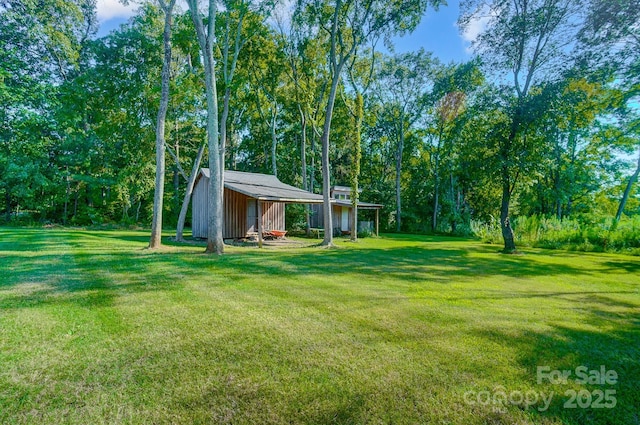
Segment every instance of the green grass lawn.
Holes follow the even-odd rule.
[[[288,249],[229,248],[223,257],[206,256],[198,246],[171,246],[159,252],[146,251],[148,232],[0,228],[0,423],[61,424],[139,423],[152,424],[230,423],[399,424],[640,424],[640,259],[636,257],[528,249],[518,256],[501,255],[498,247],[460,239],[394,235],[352,243],[340,241],[336,250],[313,247]],[[601,365],[618,373],[616,384],[578,383],[575,368],[600,369]],[[536,382],[538,366],[572,371],[566,383]],[[571,409],[571,390],[580,396]],[[541,397],[553,395],[547,409]]]

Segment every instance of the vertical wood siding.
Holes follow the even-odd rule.
[[[323,204],[311,204],[310,207],[311,216],[310,217],[310,227],[315,228],[322,228],[324,220],[323,215]]]
[[[223,238],[240,238],[245,237],[250,226],[248,225],[247,218],[247,203],[250,198],[243,194],[224,188],[224,227]]]
[[[224,188],[224,217],[223,238],[245,238],[249,232],[256,232],[255,223],[250,223],[248,217],[249,212],[248,203],[255,202],[255,199],[234,191]],[[208,189],[209,179],[201,176],[196,183],[192,197],[192,235],[196,238],[207,238],[208,224]],[[263,202],[263,229],[268,230],[285,230],[285,204],[276,202]]]
[[[263,228],[266,230],[285,230],[285,206],[283,203],[269,202],[263,202]]]
[[[207,238],[208,221],[207,217],[208,191],[208,187],[209,179],[201,176],[195,184],[192,196],[192,236],[195,238]]]
[[[332,223],[334,231],[336,229],[341,230],[342,206],[332,205]]]

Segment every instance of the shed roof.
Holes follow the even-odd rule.
[[[322,195],[314,194],[287,184],[281,182],[276,176],[264,174],[225,170],[224,183],[225,188],[238,192],[255,199],[267,201],[290,203],[298,203],[319,204],[323,203],[323,199]],[[206,178],[210,178],[210,172],[208,168],[202,168],[200,174]]]

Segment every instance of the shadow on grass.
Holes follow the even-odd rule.
[[[607,268],[612,271],[624,271],[630,273],[640,273],[640,261],[615,261],[606,261],[601,264]]]
[[[57,232],[45,234],[30,230],[24,234],[3,234],[0,249],[9,252],[0,262],[12,274],[0,277],[0,310],[72,303],[88,307],[111,306],[117,297],[150,291],[168,293],[185,289],[184,280],[222,290],[246,284],[252,285],[257,309],[279,297],[287,303],[313,307],[322,312],[322,320],[337,320],[346,334],[361,333],[358,342],[393,343],[400,347],[410,346],[416,356],[421,355],[420,347],[429,337],[422,330],[435,322],[442,331],[464,332],[470,324],[456,328],[463,318],[436,309],[424,314],[422,305],[412,305],[405,316],[394,317],[393,327],[370,316],[347,316],[360,307],[367,313],[380,303],[389,309],[413,287],[432,287],[443,292],[460,277],[469,281],[478,276],[534,277],[539,276],[568,276],[623,269],[631,274],[636,271],[634,261],[607,261],[594,264],[592,269],[542,261],[538,255],[504,256],[495,254],[495,247],[476,245],[460,247],[432,244],[404,247],[325,250],[267,251],[250,250],[220,257],[187,253],[144,253],[141,249],[146,236],[85,232]],[[508,332],[498,329],[471,329],[475,337],[512,348],[517,355],[514,361],[526,371],[518,382],[528,382],[539,391],[559,393],[547,411],[529,410],[534,423],[546,420],[568,424],[637,424],[640,401],[638,365],[640,341],[640,315],[637,304],[616,299],[616,295],[627,295],[634,292],[622,290],[535,291],[515,290],[513,286],[502,290],[489,288],[457,290],[441,303],[459,300],[473,302],[477,300],[560,299],[570,301],[566,307],[579,310],[585,322],[572,327],[556,324],[548,331],[515,333],[522,328],[516,325]],[[618,373],[617,406],[613,409],[564,409],[566,386],[536,385],[536,366],[573,370],[581,364],[596,370],[602,365]],[[353,387],[349,399],[305,419],[313,423],[359,423],[365,421],[367,392],[360,394]],[[489,423],[503,423],[494,411],[477,411]],[[255,403],[255,391],[236,395],[247,407]],[[322,310],[325,306],[343,306],[333,317]],[[45,251],[32,257],[23,253],[35,247]],[[206,407],[218,395],[205,396],[200,402]],[[292,335],[292,341],[280,347],[295,347],[299,335]],[[312,285],[307,285],[305,278],[323,278]],[[393,282],[377,285],[381,278],[392,278]],[[595,385],[585,387],[590,391],[603,388]],[[16,244],[15,254],[5,247]],[[275,330],[268,337],[280,336]],[[374,386],[371,391],[386,391]],[[404,306],[392,312],[404,312]],[[340,348],[350,348],[346,341]]]
[[[37,289],[22,291],[3,297],[2,306],[34,305],[52,295],[82,293],[76,296],[78,302],[106,304],[118,293],[157,290],[170,290],[180,286],[183,279],[232,284],[250,279],[273,283],[284,277],[296,278],[303,284],[306,277],[326,277],[328,286],[338,278],[347,279],[367,279],[374,283],[383,276],[408,285],[450,284],[457,279],[500,275],[514,278],[547,275],[573,275],[589,271],[569,265],[537,261],[536,255],[506,256],[495,254],[494,247],[479,245],[446,248],[434,243],[425,243],[407,247],[338,249],[334,250],[300,249],[295,251],[261,250],[249,249],[241,253],[216,257],[186,253],[143,253],[138,244],[146,242],[146,236],[119,232],[53,231],[44,229],[17,229],[19,232],[4,232],[0,248],[13,247],[16,253],[0,260],[6,268],[13,271],[11,278],[0,279],[0,290],[25,283],[42,284]],[[23,257],[20,252],[38,250],[35,257]],[[412,238],[405,236],[406,240],[424,242],[425,238]],[[124,245],[113,246],[112,240],[122,241]],[[529,297],[553,295],[527,293]],[[102,295],[95,294],[89,297],[89,292],[102,291]],[[502,293],[495,296],[518,296]]]
[[[610,299],[603,306],[594,301],[586,310],[585,321],[574,326],[556,325],[550,331],[513,336],[494,330],[480,330],[477,334],[498,344],[507,344],[521,353],[518,360],[528,374],[523,377],[538,394],[554,395],[546,411],[542,402],[527,408],[536,423],[551,419],[573,425],[601,425],[640,424],[639,410],[640,402],[640,370],[637,365],[640,354],[640,315],[636,306],[631,309],[628,303],[616,304]],[[580,382],[582,377],[576,373],[576,367],[585,367],[588,374],[595,376],[592,371],[600,371],[602,367],[616,372],[618,377],[616,384]],[[538,383],[537,369],[540,365],[550,370],[571,371],[566,383],[554,381],[544,378]],[[614,390],[615,406],[611,407],[598,407],[599,391]],[[524,393],[528,388],[509,388],[509,382],[502,382],[503,386],[512,391],[518,390]],[[579,391],[583,397],[572,403],[571,396]],[[617,313],[611,313],[610,306],[618,307]],[[600,399],[607,406],[612,405]]]

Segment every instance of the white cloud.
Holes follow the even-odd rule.
[[[125,19],[134,15],[137,9],[138,5],[133,2],[129,2],[129,5],[124,5],[118,0],[97,0],[97,17],[100,22],[104,22],[116,18],[121,18]]]
[[[490,16],[480,16],[478,17],[474,17],[469,23],[462,31],[462,38],[469,43],[473,43],[478,37],[486,28],[491,18]]]
[[[477,39],[486,29],[492,19],[496,16],[494,11],[489,11],[487,7],[485,7],[477,11],[471,18],[468,23],[464,28],[458,28],[462,39],[467,45],[465,49],[467,53],[472,53],[473,49],[473,44]]]

